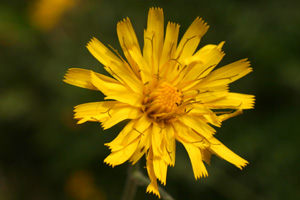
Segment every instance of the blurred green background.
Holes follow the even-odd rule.
[[[128,16],[131,20],[141,44],[149,7],[158,5],[164,9],[165,22],[172,21],[181,24],[181,35],[196,17],[200,15],[211,27],[201,42],[200,47],[208,43],[215,44],[226,40],[224,48],[226,55],[221,65],[248,57],[254,69],[253,73],[232,84],[231,91],[257,95],[255,110],[245,110],[244,114],[226,121],[215,136],[231,149],[249,161],[250,165],[242,171],[216,156],[212,157],[211,166],[207,166],[209,177],[195,181],[188,156],[181,144],[177,144],[176,165],[168,170],[167,184],[164,188],[176,199],[226,199],[230,200],[249,199],[271,200],[300,198],[300,148],[299,143],[300,61],[299,57],[300,35],[300,0],[286,0],[244,1],[232,0],[228,1],[214,0],[210,1],[192,0],[179,1],[165,0],[62,0],[11,0],[0,2],[0,146],[0,200],[103,200],[120,199],[126,179],[127,163],[113,169],[102,162],[110,152],[104,145],[116,136],[124,124],[103,131],[98,123],[86,123],[78,126],[73,118],[73,106],[83,103],[103,100],[101,92],[90,91],[65,84],[62,80],[67,69],[73,67],[83,68],[103,72],[102,66],[85,48],[86,43],[94,36],[105,44],[109,44],[120,51],[116,31],[116,23]],[[139,187],[136,199],[158,199],[154,195],[145,193],[146,188]]]

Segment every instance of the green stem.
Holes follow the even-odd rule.
[[[127,174],[127,178],[125,186],[123,193],[122,199],[120,200],[134,200],[134,199],[136,192],[137,188],[137,184],[132,175],[134,170],[138,170],[138,164],[140,163],[135,163],[137,164],[133,166],[130,162],[129,164]]]
[[[139,171],[135,171],[133,175],[134,178],[138,183],[140,185],[146,186],[150,184],[150,180],[146,177]],[[159,191],[162,199],[165,200],[175,200],[172,196],[165,191],[162,187],[158,186]]]
[[[140,169],[139,163],[136,163],[136,164],[132,166],[129,162],[128,173],[125,188],[124,192],[123,193],[122,200],[133,200],[137,189],[137,186],[146,186],[150,184],[150,180],[146,177],[145,177],[143,173],[141,173],[139,169]],[[162,187],[158,186],[159,191],[162,199],[165,200],[176,200],[171,196],[169,195]]]

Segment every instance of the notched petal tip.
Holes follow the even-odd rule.
[[[69,84],[79,87],[93,90],[97,90],[91,83],[90,77],[89,74],[90,70],[83,69],[79,68],[69,68],[64,77],[63,81]]]
[[[113,168],[117,165],[114,165],[114,164],[107,161],[106,160],[106,159],[102,162]]]
[[[163,9],[159,7],[151,7],[149,10],[149,12],[157,11],[162,12],[163,12]]]
[[[246,161],[245,159],[243,164],[239,164],[241,165],[238,167],[240,170],[243,170],[246,166],[250,164],[247,160]]]
[[[157,196],[158,196],[159,200],[161,197],[157,186],[157,184],[155,188],[154,184],[150,183],[152,184],[149,184],[146,190],[146,192],[150,194],[151,193],[152,193]]]
[[[93,36],[90,40],[86,45],[87,49],[88,48],[92,45],[92,43],[96,42],[100,42],[99,41],[96,37]]]
[[[202,18],[198,16],[193,22],[192,24],[196,23],[195,24],[195,25],[200,26],[202,26],[202,28],[206,29],[205,32],[209,29],[209,24],[208,26],[207,22],[204,21],[203,18]]]
[[[212,138],[210,141],[212,145],[210,146],[210,150],[216,155],[221,158],[236,166],[237,168],[242,169],[248,164],[250,163],[244,159],[236,154],[228,148],[215,138]]]
[[[125,17],[127,18],[123,18],[123,20],[122,20],[117,23],[117,27],[122,26],[124,24],[130,23],[131,25],[131,22],[129,18],[130,17]]]

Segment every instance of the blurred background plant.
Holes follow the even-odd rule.
[[[164,9],[165,21],[173,21],[181,24],[181,30],[185,30],[197,16],[202,17],[211,27],[201,42],[201,46],[209,43],[216,44],[222,41],[226,41],[224,48],[226,55],[221,64],[226,64],[248,56],[255,71],[232,85],[232,91],[255,94],[257,101],[255,109],[225,122],[215,136],[231,149],[248,160],[251,164],[242,171],[214,156],[212,160],[212,165],[208,167],[209,177],[194,181],[192,170],[188,157],[181,145],[177,145],[177,157],[175,167],[169,170],[166,189],[176,199],[296,199],[300,197],[300,158],[299,137],[300,65],[299,53],[300,39],[300,1],[294,0],[238,1],[233,0],[227,1],[214,0],[210,1],[189,0],[185,1],[157,0],[26,0],[0,1],[0,75],[0,200],[53,200],[95,200],[120,199],[125,182],[127,163],[113,169],[102,162],[110,151],[103,144],[112,140],[122,128],[123,124],[104,132],[97,123],[88,123],[78,126],[73,118],[73,106],[82,103],[97,101],[103,98],[100,93],[71,86],[62,82],[65,71],[71,67],[81,67],[103,73],[103,68],[85,48],[86,43],[94,36],[105,44],[109,44],[120,51],[116,33],[116,23],[126,17],[130,17],[141,43],[149,6],[159,6]],[[153,195],[145,194],[145,188],[138,188],[137,199],[158,199]]]

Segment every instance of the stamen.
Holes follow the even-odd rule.
[[[166,82],[161,82],[156,86],[150,94],[146,95],[148,97],[144,99],[145,112],[147,112],[149,116],[150,117],[156,119],[156,121],[165,120],[176,117],[177,113],[182,111],[179,108],[182,103],[182,94],[177,88]]]

